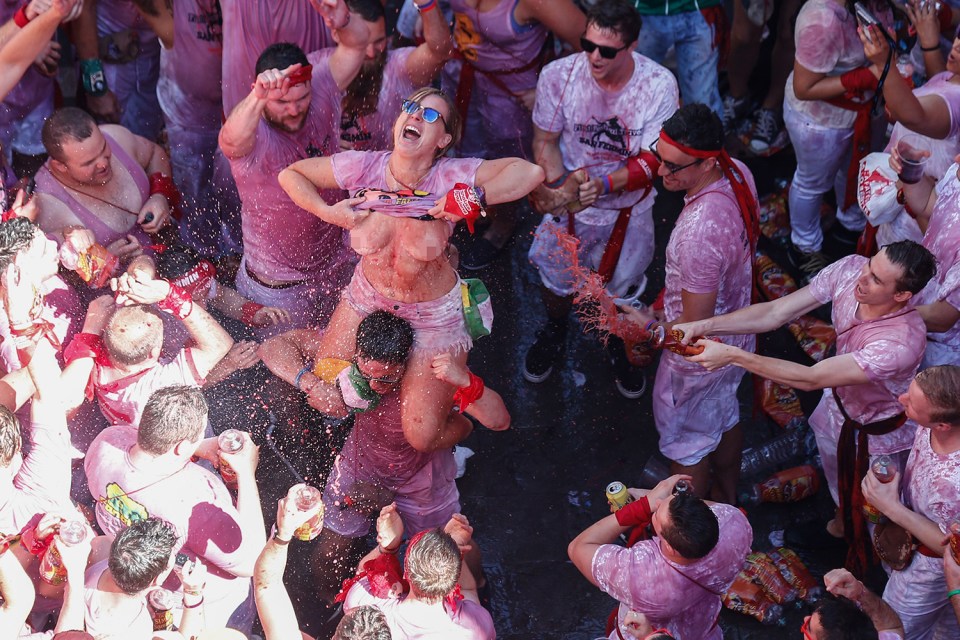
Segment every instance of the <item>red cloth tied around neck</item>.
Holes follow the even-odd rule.
[[[720,169],[731,185],[744,222],[747,235],[750,245],[751,254],[755,250],[759,236],[759,206],[757,201],[754,197],[744,176],[725,149],[709,150],[699,150],[684,145],[674,140],[665,132],[661,130],[659,139],[686,154],[699,159],[714,158],[718,160]]]

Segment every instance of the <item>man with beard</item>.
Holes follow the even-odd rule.
[[[348,0],[347,5],[353,14],[359,14],[367,24],[370,33],[362,67],[357,75],[344,91],[340,124],[340,148],[366,151],[389,150],[392,146],[392,133],[395,115],[400,112],[402,99],[420,87],[432,84],[444,64],[453,54],[449,27],[440,11],[424,10],[422,16],[424,42],[418,46],[387,50],[384,10],[380,0]],[[335,50],[328,48],[308,54],[309,62],[316,67],[325,63]]]
[[[295,205],[277,181],[278,172],[295,161],[335,152],[340,109],[339,92],[353,79],[362,64],[368,33],[364,20],[351,20],[346,28],[339,31],[341,43],[325,62],[312,69],[301,48],[285,42],[266,47],[256,65],[257,78],[249,95],[235,107],[220,131],[220,146],[230,163],[242,200],[242,224],[244,256],[235,282],[239,294],[259,304],[288,310],[292,321],[270,327],[270,335],[294,328],[324,325],[353,266],[353,254],[344,244],[341,228],[326,223]],[[337,191],[326,195],[329,201],[340,200]]]

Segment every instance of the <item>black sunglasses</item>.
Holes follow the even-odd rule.
[[[588,54],[592,54],[595,50],[599,50],[600,56],[605,59],[614,59],[618,53],[628,48],[630,45],[628,44],[618,48],[609,46],[599,45],[588,39],[583,36],[580,37],[580,42],[582,50]]]
[[[663,160],[657,150],[657,142],[655,139],[649,150],[657,159],[661,164],[667,168],[671,175],[675,174],[685,169],[695,165],[701,163],[703,159],[697,159],[690,163],[683,165],[678,165],[678,164]]]
[[[425,122],[430,123],[434,123],[439,119],[444,125],[446,128],[446,122],[441,113],[435,109],[429,107],[425,107],[418,102],[407,100],[402,101],[402,110],[404,113],[412,115],[422,110],[422,117]]]

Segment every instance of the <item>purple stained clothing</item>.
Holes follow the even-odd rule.
[[[157,88],[157,96],[167,122],[184,128],[218,130],[220,126],[223,112],[221,87],[223,48],[222,28],[223,18],[219,0],[174,0],[173,11],[175,46],[171,49],[162,48],[161,55],[160,77]]]
[[[141,44],[158,38],[131,0],[97,0],[97,31],[99,36],[119,32],[129,28],[136,31]]]
[[[692,196],[684,196],[685,205],[676,222],[666,249],[666,270],[664,304],[666,319],[670,322],[677,322],[683,310],[682,291],[697,294],[718,293],[713,316],[725,314],[750,305],[752,286],[752,254],[740,210],[732,186],[724,176]],[[704,373],[703,367],[671,352],[664,352],[664,356],[675,369],[691,374]],[[755,335],[721,336],[721,341],[751,352],[756,342]],[[757,193],[752,174],[742,162],[735,160],[737,167],[746,178],[752,196],[756,201]]]
[[[96,500],[97,523],[111,539],[133,522],[150,517],[159,517],[169,522],[178,534],[176,549],[192,559],[200,558],[207,566],[208,578],[205,594],[205,616],[210,627],[223,627],[232,616],[252,620],[252,610],[247,611],[250,579],[234,577],[232,573],[250,561],[240,553],[242,542],[241,520],[229,491],[220,478],[197,464],[190,462],[175,472],[138,466],[129,455],[137,440],[137,430],[130,426],[114,426],[103,430],[88,449],[84,465],[90,491]]]
[[[228,115],[239,102],[248,94],[256,76],[256,62],[262,52],[270,45],[281,42],[297,44],[305,52],[312,52],[335,44],[321,17],[307,0],[224,0],[222,5],[223,15],[223,111]]]
[[[363,188],[390,189],[387,180],[387,167],[391,155],[390,151],[364,152],[346,151],[334,155],[331,159],[334,175],[339,185],[351,193]],[[438,198],[442,197],[458,183],[464,183],[471,187],[475,185],[476,172],[483,161],[477,158],[452,158],[442,157],[435,161],[429,173],[415,186],[417,190],[424,191],[434,195]]]
[[[459,494],[455,483],[456,465],[450,448],[427,453],[416,451],[403,434],[400,412],[401,393],[397,391],[383,396],[376,410],[357,414],[354,426],[338,457],[324,489],[325,518],[324,526],[345,537],[363,537],[368,530],[371,518],[353,509],[339,509],[344,494],[349,496],[358,482],[371,483],[389,490],[393,495],[408,535],[436,526],[443,527],[459,509]]]
[[[960,309],[960,176],[960,165],[952,164],[935,187],[937,198],[922,243],[937,259],[938,268],[935,276],[918,296],[918,304],[928,304],[944,300],[956,309]],[[924,367],[940,364],[960,365],[960,324],[955,324],[947,332],[928,334],[927,353],[924,360]]]
[[[382,598],[374,596],[370,591],[368,579],[364,577],[348,591],[344,605],[344,611],[348,613],[355,608],[366,605],[374,606],[384,613],[393,640],[495,640],[496,634],[491,614],[479,604],[468,600],[461,600],[454,609],[446,602],[442,602],[442,608],[426,608],[405,602],[407,595],[400,598]],[[407,532],[410,536],[415,532]]]
[[[0,104],[0,131],[14,127],[36,109],[42,109],[47,113],[52,112],[55,80],[42,74],[31,65],[18,83],[6,96]],[[4,146],[23,150],[24,145],[32,153],[42,152],[38,128],[34,140],[24,141],[18,146],[18,140],[11,135],[9,139],[2,140]],[[8,23],[23,3],[21,0],[1,0],[0,5],[0,24]],[[32,141],[33,144],[23,144]],[[10,149],[4,149],[8,154]]]
[[[542,69],[537,87],[537,99],[533,114],[533,123],[543,131],[559,133],[565,170],[587,169],[591,176],[604,176],[625,166],[627,158],[649,148],[658,137],[664,121],[677,110],[679,98],[676,80],[666,68],[633,52],[634,74],[622,89],[612,92],[601,89],[593,78],[586,54],[578,53],[553,62]],[[599,197],[595,205],[576,214],[576,218],[595,225],[612,224],[621,208],[637,204],[643,191],[626,191]],[[654,191],[644,201],[652,208],[655,197]]]
[[[129,234],[135,236],[144,249],[153,243],[136,221],[136,216],[130,215],[130,227],[123,231],[116,231],[105,224],[95,213],[75,199],[53,175],[46,164],[36,174],[36,190],[60,201],[71,210],[81,224],[93,233],[97,242],[105,247],[117,240],[124,238]],[[108,134],[101,130],[103,136],[110,147],[113,156],[130,176],[138,188],[143,204],[149,197],[149,180],[144,170],[128,152]],[[121,176],[115,176],[115,180]]]
[[[837,334],[837,356],[852,354],[857,364],[869,379],[868,383],[838,387],[837,392],[848,414],[860,423],[867,424],[893,416],[903,411],[897,397],[905,392],[916,373],[923,357],[926,335],[924,322],[912,304],[875,320],[863,321],[856,316],[860,305],[854,297],[857,281],[868,258],[854,255],[845,257],[822,270],[809,285],[810,294],[821,303],[832,302],[832,321]],[[844,421],[830,388],[825,390],[820,402],[809,420],[814,432],[836,441]],[[870,455],[891,454],[908,449],[914,440],[916,425],[910,421],[888,434],[868,437]],[[837,452],[820,452],[825,457]]]
[[[591,572],[601,589],[620,602],[618,621],[625,638],[628,632],[622,625],[624,617],[631,609],[643,613],[654,627],[664,627],[676,637],[721,640],[722,634],[716,622],[722,606],[720,595],[727,590],[740,570],[753,542],[753,531],[747,519],[740,510],[726,504],[713,504],[710,508],[718,519],[720,536],[717,545],[703,558],[686,565],[678,564],[664,557],[659,537],[641,541],[628,549],[612,544],[600,546],[592,559]]]
[[[247,156],[229,160],[242,200],[242,223],[244,251],[247,266],[260,277],[287,282],[321,280],[340,267],[347,258],[343,249],[343,233],[340,228],[325,222],[296,205],[279,184],[277,177],[281,170],[302,159],[329,155],[337,149],[337,124],[340,112],[339,93],[328,65],[314,68],[311,86],[313,95],[303,128],[294,134],[273,127],[262,117],[257,126],[255,147]],[[335,191],[323,194],[328,202],[335,202],[341,196]]]
[[[926,640],[930,638],[960,638],[960,631],[949,600],[942,596],[948,591],[943,571],[943,562],[938,558],[930,558],[916,552],[910,564],[904,571],[893,571],[882,597],[896,610],[904,625],[906,637]],[[932,449],[931,429],[919,428],[904,470],[901,482],[901,492],[903,504],[938,526],[945,536],[949,531],[949,525],[960,520],[960,451],[938,453]]]
[[[844,3],[833,0],[807,0],[798,14],[795,28],[796,62],[812,72],[834,77],[863,66],[867,63],[862,44],[857,33],[858,21],[847,9]],[[822,126],[840,129],[852,128],[856,116],[855,112],[838,107],[821,100],[803,100],[796,97],[793,85],[794,75],[792,71],[785,84],[785,103]],[[866,2],[871,13],[886,26],[892,25],[892,15],[887,7],[880,8],[874,3]]]
[[[408,59],[415,47],[406,47],[385,52],[386,59],[378,101],[374,113],[358,116],[352,113],[342,112],[340,122],[340,144],[345,148],[360,151],[377,151],[393,149],[393,127],[397,117],[401,111],[401,102],[418,88],[412,81],[407,70]],[[333,47],[309,53],[306,58],[315,67],[327,60],[334,51]]]
[[[448,95],[456,96],[463,65],[470,64],[476,69],[465,126],[465,134],[460,146],[461,154],[493,158],[498,149],[511,149],[514,156],[526,150],[528,156],[532,136],[531,115],[518,96],[536,88],[542,50],[549,31],[537,22],[521,26],[513,16],[519,0],[502,0],[491,9],[481,12],[463,0],[452,0],[450,4],[454,13],[453,36],[457,48],[464,59],[448,61],[443,74],[443,86]]]

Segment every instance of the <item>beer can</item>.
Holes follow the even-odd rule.
[[[606,490],[606,497],[611,506],[618,510],[634,500],[623,483],[618,481],[614,481],[607,485]]]

